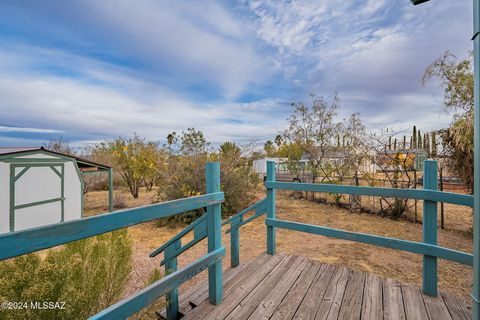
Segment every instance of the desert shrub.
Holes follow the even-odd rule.
[[[65,310],[49,309],[36,310],[29,308],[22,310],[0,310],[0,319],[84,319],[111,305],[118,300],[122,294],[132,268],[132,256],[131,241],[126,230],[122,230],[70,243],[59,249],[49,250],[44,258],[35,253],[4,261],[0,265],[0,301],[25,302],[65,302]]]
[[[126,201],[125,197],[121,194],[120,193],[116,193],[113,200],[113,205],[115,209],[122,209],[127,207]]]
[[[223,143],[218,150],[211,150],[209,144],[201,132],[191,128],[179,136],[174,133],[170,135],[168,150],[170,155],[168,159],[168,170],[164,172],[161,185],[158,191],[159,200],[170,200],[205,194],[206,190],[205,181],[205,164],[210,161],[217,161],[221,163],[221,189],[225,194],[225,201],[222,208],[223,217],[231,215],[245,208],[255,200],[260,183],[258,176],[253,172],[249,162],[249,158],[242,153],[242,149],[235,144],[230,142]],[[172,225],[176,223],[189,223],[205,213],[204,208],[164,219],[159,221],[159,225]]]

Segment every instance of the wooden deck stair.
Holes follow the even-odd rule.
[[[358,319],[373,320],[377,319],[434,320],[444,320],[471,319],[471,311],[463,300],[453,295],[443,292],[436,298],[423,295],[420,288],[412,284],[402,284],[395,280],[381,278],[371,274],[349,270],[343,267],[318,263],[302,257],[281,254],[273,256],[264,254],[250,262],[226,271],[224,277],[224,298],[221,305],[214,306],[208,302],[208,287],[206,281],[180,295],[180,311],[185,319]]]

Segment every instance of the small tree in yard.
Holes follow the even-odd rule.
[[[312,183],[316,183],[321,176],[321,182],[336,183],[342,183],[346,177],[354,174],[362,161],[361,153],[358,152],[365,129],[358,115],[353,113],[349,119],[338,122],[336,118],[339,105],[339,98],[335,95],[332,102],[328,102],[323,98],[313,98],[311,108],[302,103],[292,103],[293,111],[289,119],[289,127],[284,133],[285,140],[300,147],[308,161],[308,169],[312,177]],[[334,195],[337,203],[341,200],[341,195]]]
[[[131,241],[126,230],[122,230],[70,243],[57,250],[50,250],[44,258],[35,253],[4,261],[0,263],[0,301],[38,301],[65,302],[65,310],[57,309],[37,309],[27,308],[19,310],[0,310],[0,319],[85,319],[91,316],[119,300],[122,295],[132,269],[132,256]]]
[[[416,183],[413,172],[415,156],[410,149],[404,150],[388,150],[388,137],[392,135],[387,132],[382,132],[371,134],[368,141],[366,143],[369,147],[370,160],[375,163],[389,187],[394,188],[414,188]],[[387,217],[397,219],[404,214],[408,207],[408,199],[400,198],[390,198],[380,197],[380,214]],[[370,184],[374,186],[375,177],[373,176]],[[413,131],[416,131],[415,126]]]
[[[337,142],[336,138],[340,127],[340,123],[336,122],[335,119],[339,105],[339,100],[336,95],[332,102],[328,103],[324,98],[312,98],[312,106],[309,107],[302,103],[292,103],[293,111],[289,119],[289,126],[284,133],[286,140],[296,144],[301,147],[308,160],[312,177],[312,183],[315,183],[318,177],[322,174],[324,178],[331,182],[328,165],[324,160],[328,153],[333,149]]]
[[[454,114],[453,123],[447,128],[439,131],[439,135],[442,141],[442,146],[445,151],[444,154],[448,156],[447,166],[460,177],[471,192],[473,191],[473,140],[474,124],[473,120],[474,106],[474,83],[473,70],[471,56],[465,60],[460,60],[448,51],[432,63],[426,70],[422,80],[423,84],[432,78],[437,79],[444,90],[444,107],[445,111]]]
[[[252,200],[256,197],[258,191],[259,179],[257,175],[253,173],[252,168],[249,164],[249,159],[242,153],[242,149],[234,143],[226,142],[220,146],[218,153],[213,153],[211,157],[213,161],[217,161],[221,162],[221,182],[225,195],[225,200],[222,212],[227,215],[235,213],[248,206]]]
[[[108,157],[116,172],[118,172],[129,189],[134,198],[138,198],[141,185],[144,185],[151,190],[157,178],[159,157],[158,142],[149,142],[135,134],[132,138],[126,138],[120,137],[113,141],[109,142],[105,142],[95,146],[92,152],[94,157]]]
[[[64,137],[58,137],[60,138],[53,139],[42,145],[48,150],[59,153],[75,156],[77,153],[70,145],[69,141],[63,138]]]

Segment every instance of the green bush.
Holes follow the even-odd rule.
[[[222,206],[222,213],[224,218],[240,211],[254,202],[259,191],[260,181],[257,174],[253,172],[252,167],[249,163],[250,158],[244,153],[248,153],[232,142],[225,142],[216,150],[211,150],[210,145],[200,131],[190,128],[180,136],[173,133],[169,136],[172,143],[168,150],[169,155],[158,191],[157,201],[171,200],[206,194],[205,175],[205,163],[217,161],[221,163],[221,189],[225,194],[225,200]],[[174,226],[178,224],[186,224],[190,223],[205,213],[205,209],[198,209],[157,221],[159,226]]]
[[[70,243],[58,249],[49,250],[44,258],[35,253],[23,256],[0,263],[0,302],[6,301],[15,302],[65,302],[65,310],[53,309],[34,310],[29,307],[22,310],[0,310],[0,319],[84,319],[109,306],[120,299],[132,268],[132,254],[131,241],[126,230],[121,230]]]

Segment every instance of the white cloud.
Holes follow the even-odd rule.
[[[208,138],[215,141],[244,139],[274,135],[284,127],[289,104],[284,101],[308,100],[308,94],[330,95],[338,90],[344,107],[342,116],[359,111],[370,126],[410,126],[414,123],[420,127],[433,128],[448,124],[448,118],[439,115],[443,96],[435,86],[420,87],[419,80],[425,67],[445,50],[450,49],[461,56],[471,47],[471,4],[465,1],[434,1],[418,7],[412,6],[408,0],[280,1],[240,1],[228,7],[222,2],[210,0],[190,2],[87,0],[87,1],[38,5],[31,14],[53,22],[46,30],[59,34],[52,38],[66,44],[60,49],[49,47],[40,41],[25,46],[13,41],[0,52],[0,124],[5,127],[44,128],[79,135],[87,141],[135,132],[154,139],[163,138],[170,131],[179,131],[192,126],[205,132]],[[250,97],[249,103],[237,103],[243,95]]]
[[[2,126],[0,124],[0,132],[16,132],[35,133],[61,133],[64,131],[60,130],[47,129],[39,128],[17,127]]]
[[[68,55],[68,61],[83,64],[87,79],[66,77],[25,72],[12,72],[16,65],[21,65],[25,61],[23,55],[15,56],[17,60],[7,53],[0,54],[0,64],[4,67],[7,60],[12,68],[0,75],[0,117],[1,121],[0,132],[11,132],[15,130],[34,133],[61,133],[67,135],[83,135],[109,138],[120,135],[128,135],[134,132],[151,139],[163,139],[171,131],[180,131],[190,127],[194,127],[205,132],[206,136],[214,142],[220,142],[227,139],[236,141],[276,134],[275,126],[277,119],[271,113],[281,102],[274,99],[261,100],[250,103],[197,103],[184,98],[176,93],[155,83],[136,78],[120,69],[113,69],[108,66]],[[50,51],[47,56],[63,57],[63,53]],[[147,91],[146,97],[141,95]]]
[[[90,15],[94,27],[102,27],[101,31],[113,46],[146,62],[154,72],[161,73],[173,67],[178,77],[185,76],[184,82],[203,82],[207,79],[219,87],[227,98],[233,98],[240,94],[251,84],[258,83],[269,75],[270,63],[257,52],[251,37],[242,25],[242,21],[235,17],[220,4],[212,1],[192,2],[171,2],[167,5],[157,1],[145,1],[140,4],[135,1],[90,1],[81,16]]]

